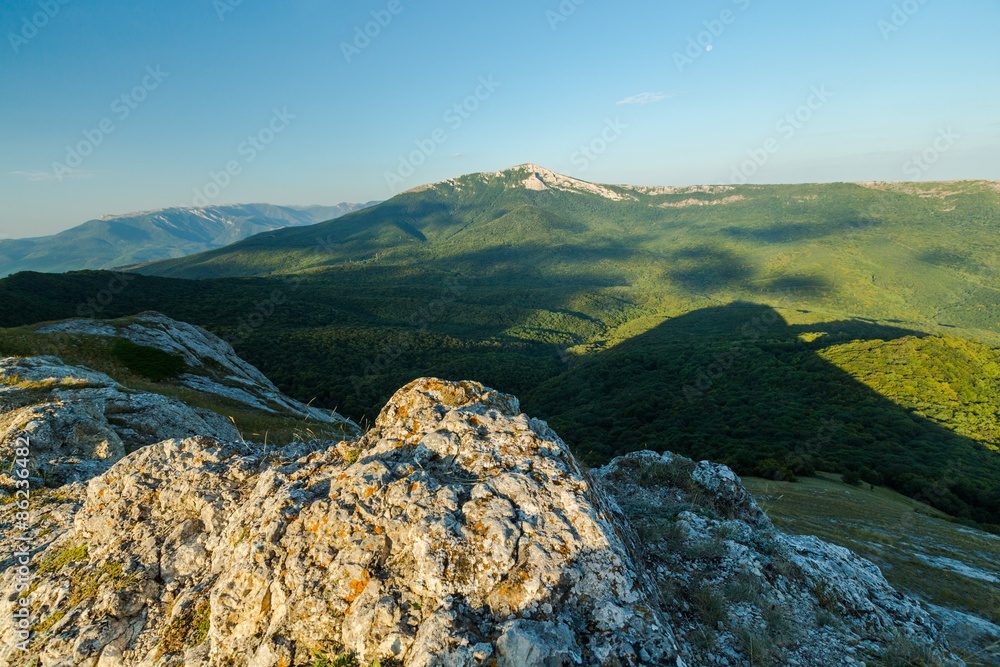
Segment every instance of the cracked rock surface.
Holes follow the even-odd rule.
[[[264,458],[244,445],[203,438],[165,441],[136,451],[90,482],[72,528],[36,558],[36,563],[78,557],[42,578],[36,592],[43,631],[36,632],[33,652],[46,665],[312,665],[316,655],[354,654],[362,664],[451,665],[679,665],[674,639],[645,580],[637,573],[615,512],[592,487],[563,442],[543,423],[520,414],[517,400],[475,384],[420,380],[399,391],[365,437],[299,458]],[[9,649],[0,659],[17,661]]]
[[[84,486],[68,487],[60,516],[73,517],[32,560],[37,574],[31,652],[44,667],[209,666],[295,667],[328,664],[351,655],[359,665],[542,667],[580,665],[744,665],[754,650],[753,630],[782,643],[769,664],[833,665],[885,654],[893,632],[950,661],[938,631],[918,606],[892,590],[875,567],[850,553],[813,539],[781,536],[727,467],[650,453],[631,454],[592,474],[582,472],[568,448],[545,423],[522,414],[516,399],[474,383],[420,379],[397,391],[370,431],[354,440],[324,446],[296,444],[270,453],[226,438],[194,437],[167,440],[136,449]],[[718,618],[707,618],[695,590],[746,577],[747,589],[722,600]],[[0,601],[0,635],[11,633],[14,598],[6,594]],[[7,645],[0,647],[0,664],[30,665],[26,657]],[[15,572],[8,566],[0,577],[0,591],[13,590]],[[779,629],[780,610],[794,615]]]

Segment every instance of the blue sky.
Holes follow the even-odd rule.
[[[689,3],[646,0],[509,0],[489,3],[392,0],[325,2],[318,0],[177,0],[143,3],[109,0],[4,0],[0,9],[0,148],[0,238],[48,234],[105,214],[206,203],[255,202],[321,204],[389,198],[395,191],[460,174],[534,162],[590,181],[659,185],[709,183],[1000,178],[1000,2],[993,0],[842,0],[835,2],[729,0]],[[367,26],[374,38],[354,39]]]

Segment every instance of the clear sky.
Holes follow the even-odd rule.
[[[176,0],[153,2],[110,0],[4,0],[0,6],[0,203],[0,237],[38,236],[106,214],[207,203],[256,202],[321,204],[389,198],[395,191],[461,174],[532,162],[591,181],[659,185],[711,183],[1000,178],[1000,2],[996,0],[840,0],[833,2],[730,0],[691,2],[652,0],[512,0],[481,2],[414,0],[241,0]]]

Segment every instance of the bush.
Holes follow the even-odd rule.
[[[859,486],[861,481],[861,477],[857,471],[851,470],[847,470],[843,475],[843,483],[853,486]]]
[[[188,367],[183,358],[152,347],[140,345],[127,340],[117,340],[111,347],[111,354],[130,371],[138,375],[153,381],[161,381],[178,377]]]
[[[728,609],[725,599],[713,588],[707,584],[701,584],[692,590],[690,594],[692,606],[706,625],[714,628],[719,623],[728,620]]]

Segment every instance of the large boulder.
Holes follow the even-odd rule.
[[[517,399],[473,383],[421,379],[397,392],[367,434],[342,443],[300,443],[267,452],[231,438],[197,436],[169,439],[134,450],[87,484],[67,485],[37,513],[28,566],[5,560],[0,590],[29,592],[0,598],[0,636],[18,638],[17,610],[26,598],[30,615],[23,653],[14,641],[0,647],[0,664],[97,667],[373,665],[519,667],[661,665],[959,665],[933,621],[917,603],[892,590],[875,566],[844,549],[810,538],[780,534],[729,468],[651,451],[629,454],[592,473],[582,471],[567,447],[545,423],[521,414]],[[0,507],[5,533],[14,526],[15,503]]]
[[[320,664],[353,654],[361,664],[529,666],[556,665],[681,665],[672,633],[647,580],[634,564],[621,518],[580,469],[566,446],[545,424],[520,414],[516,399],[477,385],[424,379],[398,391],[366,436],[313,453],[275,451],[269,457],[242,444],[201,437],[166,441],[135,451],[90,483],[72,530],[33,559],[40,575],[34,594],[35,629],[30,654],[46,665],[250,665],[261,667]],[[13,600],[0,604],[0,633],[9,633]],[[20,665],[21,654],[3,647],[0,659]],[[14,574],[6,572],[0,582],[6,591]]]

